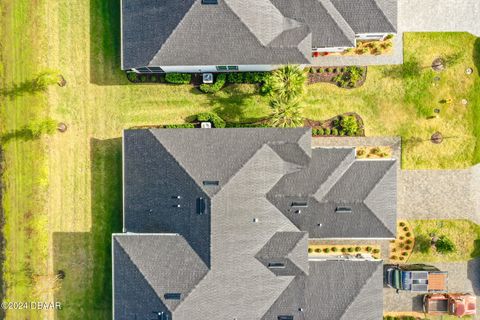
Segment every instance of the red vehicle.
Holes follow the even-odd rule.
[[[476,314],[476,296],[469,294],[448,294],[428,294],[424,296],[423,300],[423,304],[424,312],[430,315],[453,315],[459,317]]]

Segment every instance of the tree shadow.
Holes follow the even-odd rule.
[[[14,140],[29,141],[38,139],[41,137],[34,135],[34,134],[30,128],[26,127],[21,127],[23,128],[7,132],[0,136],[0,143],[2,144],[6,144]]]
[[[45,92],[47,88],[46,84],[39,83],[38,78],[33,78],[19,83],[15,83],[9,87],[4,89],[0,89],[0,95],[5,97],[14,98],[22,96],[26,94],[32,95],[41,92]]]
[[[477,38],[474,44],[473,56],[473,60],[476,68],[478,70],[480,70],[480,38]]]
[[[473,289],[475,295],[480,295],[480,258],[479,258],[468,261],[467,266],[467,278],[471,281]]]
[[[121,69],[121,49],[120,4],[120,0],[90,0],[90,82],[99,85],[126,85],[131,83],[127,79],[126,74]]]
[[[53,249],[54,271],[63,270],[65,274],[61,287],[55,295],[55,301],[62,302],[62,310],[57,311],[56,319],[110,319],[112,312],[112,279],[111,234],[122,231],[122,175],[121,138],[105,140],[91,139],[90,143],[91,151],[91,207],[92,213],[91,228],[90,232],[57,232],[53,234]]]

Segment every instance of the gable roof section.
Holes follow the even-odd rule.
[[[397,29],[397,0],[330,0],[356,34],[367,33],[395,33]]]
[[[308,231],[310,238],[393,238],[396,231],[395,223],[396,209],[396,160],[356,160],[354,148],[318,148],[313,150],[311,163],[302,170],[285,175],[273,189],[268,193],[267,198],[301,230]],[[337,213],[337,207],[346,207],[351,208],[351,213]],[[291,206],[295,202],[306,202],[308,206],[300,207]]]
[[[308,63],[310,58],[310,49],[306,52],[303,43],[310,33],[307,27],[296,21],[282,16],[269,0],[253,1],[221,0],[215,5],[202,5],[200,0],[189,0],[178,6],[179,0],[165,0],[160,3],[155,1],[146,2],[139,0],[123,0],[123,69],[145,66],[253,64],[267,64]],[[163,12],[172,11],[172,16],[164,19]],[[153,11],[163,13],[155,19]],[[273,41],[280,38],[287,39],[289,41]]]
[[[120,318],[134,319],[141,315],[151,317],[153,312],[164,312],[170,315],[207,273],[208,268],[192,249],[181,235],[141,235],[125,234],[113,236],[114,273],[115,293],[115,314]],[[168,299],[168,294],[180,294],[180,299]]]
[[[332,320],[331,319],[351,320],[358,319],[360,314],[362,320],[374,320],[381,319],[383,312],[383,265],[381,261],[320,261],[310,260],[309,265],[310,275],[306,276],[301,275],[296,277],[263,317],[262,320],[268,320],[277,319],[277,315],[292,315],[296,319]]]
[[[354,46],[355,34],[329,0],[305,0],[301,1],[281,0],[271,0],[274,5],[286,16],[302,22],[308,26],[312,34],[312,40],[311,47],[315,48],[328,47],[347,47]]]

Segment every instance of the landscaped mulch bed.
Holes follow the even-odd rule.
[[[127,79],[132,83],[166,83],[165,78],[165,74],[160,74],[162,73],[156,74],[155,73],[149,74],[136,74],[135,78],[129,75],[134,73],[126,73]]]
[[[334,81],[335,77],[344,73],[347,67],[311,67],[308,74],[308,84],[321,83],[329,83],[337,85]],[[355,88],[362,86],[365,83],[367,75],[367,67],[361,67],[363,70],[363,75],[361,79],[357,82]]]
[[[335,126],[334,125],[334,121],[339,119],[342,116],[353,116],[356,118],[359,128],[358,132],[357,132],[356,136],[365,136],[365,132],[363,118],[362,120],[361,116],[354,112],[348,112],[350,113],[345,113],[326,120],[322,121],[310,119],[305,119],[304,122],[304,127],[318,128],[320,127],[324,129],[328,128],[332,130]],[[317,137],[324,137],[335,136],[333,135],[321,135]]]

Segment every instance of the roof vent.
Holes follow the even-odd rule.
[[[271,262],[273,263],[268,263],[268,268],[273,269],[283,269],[285,268],[285,264],[283,263],[275,262]]]
[[[164,296],[165,299],[168,300],[180,300],[181,298],[181,293],[165,293]]]
[[[219,185],[219,181],[208,180],[204,180],[206,181],[203,181],[203,185],[206,186],[217,186]]]
[[[218,4],[218,1],[216,0],[202,0],[202,4],[207,5],[211,5]]]
[[[335,212],[338,213],[352,213],[352,209],[353,208],[344,206],[340,206],[336,208]]]
[[[196,204],[197,214],[201,215],[204,214],[205,214],[206,206],[206,202],[204,198],[200,197],[198,199],[197,197]]]
[[[295,201],[293,202],[292,202],[291,206],[294,207],[306,207],[308,206],[307,201]]]
[[[294,320],[294,317],[291,315],[281,315],[276,319],[281,320]]]

